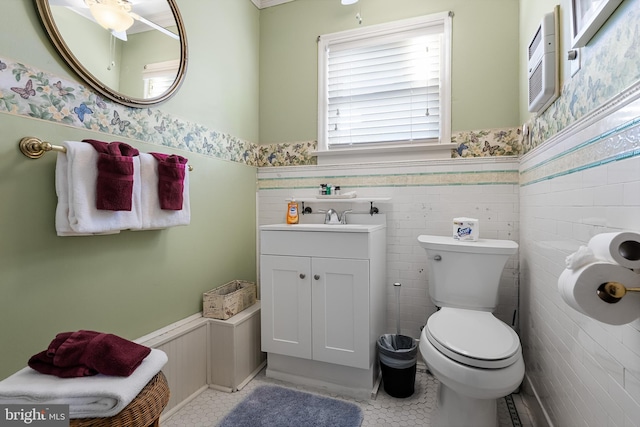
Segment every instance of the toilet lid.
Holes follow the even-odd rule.
[[[501,368],[512,365],[520,355],[520,339],[513,329],[498,319],[490,312],[453,308],[443,308],[428,318],[426,329],[426,335],[430,342],[442,353],[450,358],[466,365],[483,368]]]

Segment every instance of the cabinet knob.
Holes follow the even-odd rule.
[[[314,279],[317,280],[321,279],[320,278],[320,275],[316,274],[315,276],[314,274]]]
[[[299,277],[301,278],[299,279],[303,279],[307,276],[303,273],[300,273]]]
[[[436,261],[441,261],[442,258],[441,255],[436,255],[432,258]]]

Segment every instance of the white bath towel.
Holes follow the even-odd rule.
[[[57,234],[61,236],[76,235],[109,234],[116,233],[122,230],[140,228],[142,223],[141,218],[140,182],[140,163],[137,156],[133,157],[134,171],[132,201],[132,211],[120,211],[98,210],[96,206],[96,187],[98,172],[97,165],[98,153],[89,143],[66,141],[61,144],[67,149],[66,153],[58,153],[56,168],[56,190],[58,197],[58,205],[56,211],[56,226]]]
[[[70,225],[69,220],[69,213],[70,209],[69,202],[68,161],[67,156],[63,153],[58,153],[55,174],[55,187],[58,200],[55,217],[55,223],[56,231],[58,236],[82,236],[102,234],[117,234],[121,230],[114,230],[102,233],[80,233],[73,230]]]
[[[69,404],[69,418],[94,418],[114,416],[127,406],[162,368],[168,360],[166,353],[157,349],[152,349],[150,354],[146,357],[135,371],[128,377],[107,376],[100,374],[94,376],[71,378],[61,378],[51,375],[42,374],[29,367],[24,368],[0,382],[0,404]]]
[[[161,229],[174,226],[187,225],[190,223],[189,173],[185,173],[183,197],[183,206],[182,210],[164,210],[160,208],[160,203],[158,193],[158,162],[151,154],[145,153],[140,153],[141,200],[142,212],[142,229]]]

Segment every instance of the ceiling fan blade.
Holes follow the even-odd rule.
[[[50,7],[51,6],[65,6],[72,7],[76,6],[76,2],[67,0],[49,0]]]
[[[121,40],[126,42],[128,40],[126,31],[116,32],[118,31],[112,30],[111,33],[113,36]]]
[[[170,31],[163,27],[153,22],[148,20],[133,12],[129,12],[130,16],[134,18],[134,19],[147,25],[173,38],[177,40],[179,40],[179,36]]]

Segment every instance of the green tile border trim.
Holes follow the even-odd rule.
[[[589,169],[640,155],[640,116],[592,138],[521,171],[520,176],[520,186],[522,187]]]
[[[259,190],[291,189],[308,189],[317,188],[320,183],[333,181],[346,188],[404,187],[435,186],[493,185],[519,185],[518,170],[490,170],[485,171],[443,172],[423,173],[364,175],[336,175],[305,177],[259,178],[258,183]]]

